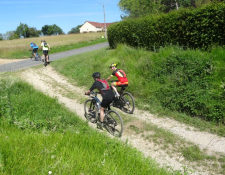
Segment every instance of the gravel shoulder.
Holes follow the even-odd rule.
[[[17,62],[22,61],[27,59],[4,59],[0,58],[0,65],[3,64],[12,63],[13,62]]]
[[[118,110],[122,117],[130,120],[125,122],[123,135],[119,140],[126,142],[140,151],[146,156],[149,156],[154,159],[158,164],[178,171],[183,174],[187,173],[195,175],[200,175],[222,174],[219,172],[221,165],[216,162],[206,160],[202,162],[192,162],[185,159],[176,147],[169,146],[166,148],[162,137],[162,142],[159,143],[147,138],[147,136],[150,136],[156,131],[152,130],[145,131],[138,133],[131,129],[131,126],[141,129],[147,124],[149,124],[155,127],[162,129],[175,135],[179,138],[184,140],[186,145],[187,144],[197,145],[205,154],[213,156],[225,156],[225,138],[205,132],[201,132],[196,128],[183,124],[169,118],[160,118],[145,111],[136,109],[133,115],[126,114]],[[80,87],[76,87],[74,83],[72,85],[66,78],[59,74],[49,65],[47,67],[29,68],[21,71],[17,73],[17,76],[31,84],[38,90],[52,97],[58,98],[59,102],[63,104],[72,111],[74,112],[84,120],[83,101],[88,98],[83,95],[87,89]],[[179,142],[177,144],[177,148],[179,148]],[[212,168],[217,164],[216,168]]]

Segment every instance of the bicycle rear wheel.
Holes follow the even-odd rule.
[[[121,117],[117,112],[113,110],[109,110],[106,115],[104,121],[105,119],[105,125],[106,123],[105,127],[109,133],[116,137],[120,137],[122,136],[123,128],[123,121]]]
[[[41,57],[37,51],[36,55],[37,53],[37,61],[41,61]]]
[[[95,103],[95,101],[91,99],[89,99],[85,101],[84,106],[84,113],[85,113],[84,115],[87,120],[92,123],[96,123],[98,121],[96,120],[97,116],[96,118],[97,113],[97,109]]]
[[[123,111],[127,113],[132,114],[135,108],[135,102],[133,97],[130,93],[126,92],[122,94],[120,98],[121,107]]]
[[[45,67],[46,67],[48,63],[47,62],[47,56],[45,54],[44,63]]]

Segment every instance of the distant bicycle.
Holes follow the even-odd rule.
[[[36,53],[36,57],[35,59],[34,52],[32,50],[28,50],[31,51],[30,56],[31,60],[34,61],[41,61],[41,57],[38,53],[37,51]]]
[[[110,107],[107,108],[109,109],[105,109],[105,113],[104,120],[106,130],[111,134],[116,137],[120,137],[122,136],[123,128],[123,121],[121,117],[118,112],[115,111],[110,109]],[[97,125],[97,127],[100,123],[100,111],[101,103],[97,96],[98,93],[93,91],[92,91],[90,95],[90,99],[86,100],[84,104],[84,110],[85,114],[84,115],[87,120],[92,123],[96,123]]]
[[[122,86],[117,86],[116,88],[120,87],[120,91],[118,91],[120,95],[120,97],[119,98],[115,98],[115,99],[112,104],[113,107],[116,107],[129,114],[133,114],[133,112],[135,108],[135,102],[133,96],[128,92],[124,92],[127,87],[127,85],[120,85]],[[113,81],[109,81],[109,82],[113,82],[117,80],[111,80]]]

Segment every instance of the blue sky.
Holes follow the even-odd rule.
[[[105,7],[105,17],[107,23],[116,22],[121,20],[120,16],[122,13],[118,6],[119,0],[39,0],[35,1],[29,0],[0,0],[0,33],[4,34],[8,31],[14,31],[21,23],[26,24],[30,27],[34,27],[39,31],[45,25],[51,25],[55,24],[61,28],[66,34],[74,27],[78,25],[82,25],[86,21],[90,21],[104,23],[103,3]]]

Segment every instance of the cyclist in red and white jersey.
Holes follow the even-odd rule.
[[[128,86],[128,80],[124,71],[120,69],[117,69],[117,65],[116,63],[112,63],[109,68],[111,68],[112,72],[113,71],[111,76],[110,76],[105,80],[109,80],[114,76],[116,76],[118,80],[119,81],[113,82],[111,83],[111,87],[112,87],[116,94],[116,97],[119,97],[120,96],[116,88],[115,87],[115,86],[119,86],[123,85]]]

